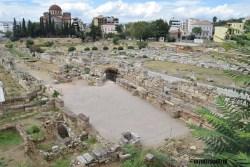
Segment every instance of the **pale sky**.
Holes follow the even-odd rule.
[[[50,5],[56,4],[62,7],[63,11],[71,12],[73,17],[79,17],[85,22],[90,22],[93,17],[102,14],[102,15],[113,16],[120,18],[120,22],[127,22],[141,20],[151,20],[161,18],[165,20],[169,20],[172,17],[183,19],[186,18],[201,18],[211,20],[213,16],[217,16],[220,19],[236,18],[250,16],[250,0],[0,0],[0,21],[12,21],[14,17],[18,20],[22,18],[29,19],[33,21],[38,21],[43,12],[47,11]]]

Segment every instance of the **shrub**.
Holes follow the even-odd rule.
[[[117,47],[113,47],[113,50],[117,50]]]
[[[169,42],[176,42],[176,39],[172,37],[170,37],[166,40]]]
[[[4,45],[6,46],[4,47],[9,48],[13,48],[13,44],[12,43],[8,43]]]
[[[128,46],[128,49],[134,49],[134,46]]]
[[[40,133],[38,132],[40,132],[40,128],[36,125],[34,125],[30,127],[26,130],[28,134]]]
[[[124,50],[124,49],[121,45],[120,47],[119,45],[118,50]]]
[[[41,47],[34,45],[32,45],[29,47],[30,51],[30,52],[34,52],[43,53],[44,51],[44,50],[40,48]]]
[[[104,45],[103,50],[109,50],[109,49],[106,45],[105,47]]]
[[[98,50],[98,48],[94,46],[93,48],[92,46],[92,50],[96,50],[94,51]]]
[[[91,48],[87,47],[83,50],[86,51],[90,51],[90,49]]]
[[[90,72],[90,68],[86,67],[85,69],[84,67],[84,72],[85,74],[89,74]]]
[[[52,41],[46,41],[42,46],[46,47],[50,47],[54,45],[54,42]]]
[[[68,50],[68,52],[72,52],[76,50],[76,48],[72,46],[73,47],[69,47]]]
[[[34,45],[34,41],[30,39],[29,38],[26,42],[26,47],[29,48],[33,45]]]
[[[120,38],[116,36],[116,37],[113,38],[113,44],[118,45],[119,43]]]
[[[144,41],[141,41],[137,42],[137,44],[139,49],[146,48],[148,45],[148,43]]]
[[[58,91],[54,90],[54,91],[52,95],[54,98],[58,97],[60,94]]]

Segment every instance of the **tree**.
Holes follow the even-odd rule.
[[[43,17],[41,17],[40,20],[40,35],[43,36],[45,35],[45,29]]]
[[[90,31],[89,35],[92,37],[93,41],[96,41],[97,38],[102,36],[102,34],[100,26],[96,26],[93,24],[91,24]]]
[[[216,23],[218,18],[215,16],[213,18],[213,24],[215,24]]]
[[[119,33],[123,33],[124,29],[122,24],[120,24],[116,26],[116,31]]]
[[[32,35],[32,23],[29,19],[27,29],[27,35],[31,37]]]
[[[250,33],[250,20],[247,20],[244,25],[245,34],[246,33]]]
[[[25,20],[23,17],[21,31],[21,35],[22,37],[26,37],[27,33],[26,25]]]
[[[157,41],[158,41],[160,37],[165,37],[165,39],[167,35],[169,30],[169,26],[168,23],[161,19],[157,20],[156,20],[151,23],[151,30],[153,37],[155,37]]]
[[[128,30],[132,37],[133,37],[141,41],[144,40],[144,41],[148,39],[151,35],[152,37],[151,33],[150,24],[148,22],[142,21],[138,21],[140,22],[132,23],[134,24],[130,25],[129,30]]]
[[[215,32],[215,25],[217,21],[218,18],[215,16],[213,18],[213,36]]]
[[[14,17],[13,26],[13,40],[18,40],[19,36],[18,35],[18,26],[15,18]]]
[[[192,29],[192,33],[194,33],[195,35],[199,35],[203,32],[202,31],[201,27],[195,27]]]

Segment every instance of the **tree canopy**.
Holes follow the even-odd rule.
[[[201,27],[195,27],[192,29],[192,33],[197,34],[195,35],[201,34],[202,30]]]
[[[168,23],[161,19],[150,22],[142,21],[131,23],[127,25],[128,29],[127,28],[128,33],[131,37],[135,38],[141,41],[142,40],[146,40],[149,38],[154,38],[157,40],[161,37],[166,37],[168,33],[169,29],[169,27]]]

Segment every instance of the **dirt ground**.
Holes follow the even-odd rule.
[[[151,147],[158,146],[164,142],[164,139],[179,136],[185,135],[190,132],[183,122],[172,118],[165,112],[163,112],[138,97],[133,96],[128,92],[112,82],[107,82],[103,87],[87,86],[84,81],[78,81],[73,83],[56,85],[56,89],[63,94],[63,99],[66,107],[77,114],[82,113],[90,117],[91,124],[99,131],[102,136],[111,141],[117,142],[120,138],[122,132],[127,131],[132,131],[138,134],[142,139],[143,145]]]

